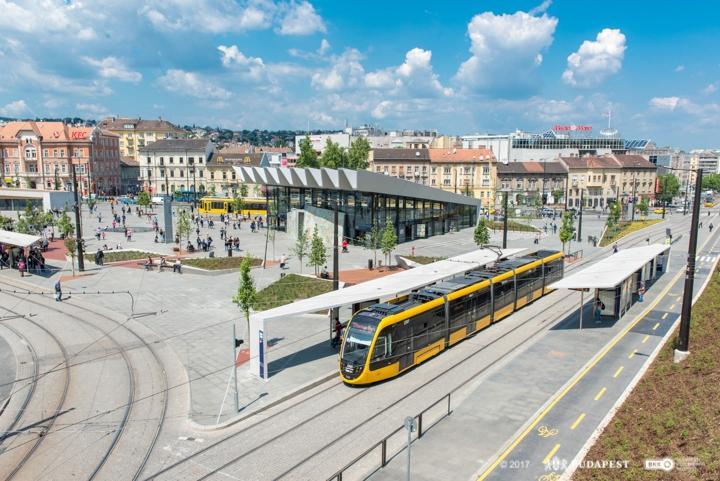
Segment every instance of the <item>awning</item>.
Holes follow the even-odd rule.
[[[621,250],[600,261],[580,271],[568,276],[549,286],[553,289],[613,289],[654,258],[670,249],[668,245],[653,244],[651,245]]]
[[[0,230],[0,244],[4,244],[17,246],[22,247],[26,247],[33,244],[41,239],[41,237],[9,231],[4,230]]]
[[[253,316],[266,320],[287,316],[319,311],[363,302],[398,295],[471,270],[479,268],[500,258],[517,255],[529,249],[506,249],[501,251],[501,255],[488,249],[481,249],[454,257],[400,272],[335,291],[330,292],[265,311],[253,314]]]

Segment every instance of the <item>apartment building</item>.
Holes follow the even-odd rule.
[[[77,127],[58,122],[26,121],[12,121],[0,128],[0,168],[2,172],[2,184],[11,187],[45,190],[72,190],[72,165],[76,166],[75,170],[77,178],[79,191],[83,194],[115,195],[119,191],[121,174],[120,170],[119,137],[111,132],[95,127]]]
[[[130,157],[140,162],[140,150],[155,141],[166,139],[185,139],[189,137],[189,132],[179,128],[167,121],[162,119],[154,120],[147,120],[139,118],[115,117],[110,117],[101,121],[98,126],[102,129],[109,131],[119,136],[120,154],[123,157]]]
[[[152,193],[168,195],[178,191],[189,191],[204,192],[210,189],[208,183],[210,179],[206,169],[209,162],[215,150],[214,144],[208,139],[164,139],[152,143],[140,149],[140,182],[142,189]]]
[[[549,205],[564,204],[565,195],[568,181],[568,169],[565,164],[558,161],[544,162],[531,161],[527,162],[512,162],[507,164],[497,163],[498,179],[498,190],[508,192],[508,201],[510,205]],[[502,196],[496,195],[497,204],[501,201]]]

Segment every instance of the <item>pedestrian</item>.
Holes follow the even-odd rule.
[[[713,227],[714,227],[712,223],[710,223],[709,226],[709,232],[712,233]]]
[[[179,258],[176,258],[174,263],[173,266],[173,272],[176,272],[180,274],[182,273],[181,270],[182,266],[181,262]]]
[[[645,286],[644,282],[641,281],[638,290],[638,300],[639,302],[643,302],[644,300]]]
[[[347,247],[348,245],[347,239],[343,239],[342,242],[342,251],[343,253],[347,253],[349,252]]]
[[[62,295],[61,282],[59,279],[55,284],[54,288],[55,292],[55,298],[56,302],[60,302],[62,299]]]
[[[332,340],[330,345],[334,348],[338,347],[340,345],[342,336],[342,325],[339,320],[340,319],[336,319],[334,327],[335,335]]]
[[[251,233],[255,233],[255,231],[256,225],[254,220],[253,220],[250,225],[251,231]]]
[[[286,267],[287,260],[287,256],[283,253],[280,258],[279,264],[281,269],[285,269]]]
[[[597,321],[601,315],[603,310],[605,309],[605,305],[604,304],[599,297],[595,299],[594,308],[594,317]]]
[[[646,238],[646,242],[648,246],[650,243],[650,238],[648,238],[650,237]]]
[[[129,228],[127,231],[127,241],[130,242],[131,242],[132,234],[132,232]]]
[[[613,253],[617,253],[618,251],[618,247],[616,242],[613,246]]]
[[[24,257],[21,257],[18,262],[17,265],[18,270],[20,273],[22,278],[24,275],[26,267],[26,263]]]

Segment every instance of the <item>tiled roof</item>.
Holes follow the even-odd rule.
[[[486,161],[495,161],[495,157],[493,153],[490,149],[485,149],[481,148],[475,149],[459,149],[455,148],[451,149],[437,148],[428,148],[431,162],[445,163],[460,162],[464,163]]]
[[[634,168],[638,168],[657,169],[656,165],[650,162],[640,155],[635,155],[615,154],[614,156],[617,161],[624,167]]]
[[[538,174],[542,175],[543,173],[552,175],[559,174],[563,175],[567,173],[567,168],[561,162],[540,162],[533,161],[529,162],[512,162],[507,164],[499,162],[497,166],[499,175],[506,174],[506,175],[517,174]]]
[[[373,149],[373,161],[430,161],[429,149],[409,149],[401,148],[397,149],[391,148],[384,148],[380,149]]]
[[[207,139],[162,139],[151,143],[144,147],[139,148],[141,152],[180,152],[191,151],[195,152],[200,151],[204,152],[207,148],[211,141]]]
[[[134,126],[134,130],[147,131],[159,131],[184,132],[169,121],[160,119],[154,120],[152,119],[148,120],[137,118],[111,117],[102,120],[98,125],[100,128],[111,130],[133,130],[125,128],[125,125],[131,124]]]
[[[562,157],[562,161],[571,169],[617,169],[621,168],[621,164],[613,158],[608,156],[583,156],[581,157]]]
[[[120,161],[123,166],[134,167],[139,167],[139,162],[135,160],[135,159],[131,157],[126,157],[124,156],[120,158]]]
[[[44,142],[87,142],[90,138],[95,129],[94,127],[80,127],[68,126],[62,122],[28,121],[14,121],[6,124],[0,130],[0,141],[5,140],[16,140],[19,133],[23,131],[32,131],[36,136],[41,137]],[[114,136],[111,132],[102,132]]]

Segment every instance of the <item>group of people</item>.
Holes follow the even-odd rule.
[[[172,266],[173,272],[182,273],[182,264],[179,258],[176,258]],[[169,268],[170,266],[165,256],[161,256],[160,261],[158,265],[158,271],[161,272],[163,268]],[[152,256],[148,256],[147,260],[145,261],[144,266],[145,270],[151,270],[156,265],[153,260]]]
[[[39,246],[32,246],[27,256],[22,250],[16,259],[16,266],[22,277],[26,274],[24,273],[33,271],[44,272],[45,270],[45,259]],[[11,267],[10,254],[3,250],[0,264],[3,266]]]

